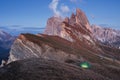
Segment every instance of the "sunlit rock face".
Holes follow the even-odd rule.
[[[85,15],[81,10],[77,9],[76,11],[76,15],[72,14],[72,15],[70,19],[67,17],[64,19],[63,19],[60,17],[53,17],[48,19],[46,28],[44,33],[50,36],[56,37],[57,36],[62,37],[57,39],[64,42],[68,42],[60,38],[63,38],[71,42],[73,42],[77,44],[77,45],[81,44],[82,40],[87,45],[95,45],[94,41],[92,39],[90,34],[91,34],[90,30],[86,28],[87,22],[88,24],[87,20],[84,21],[84,23],[80,20],[82,19],[88,19],[85,16]],[[11,49],[10,54],[9,62],[16,61],[14,60],[19,60],[34,57],[40,57],[56,59],[56,60],[63,61],[69,57],[77,59],[76,56],[75,56],[71,54],[67,54],[68,53],[71,53],[67,51],[66,49],[67,53],[66,52],[61,49],[58,49],[52,47],[54,46],[50,46],[56,43],[53,41],[57,41],[53,39],[53,40],[51,45],[46,44],[44,43],[46,42],[41,43],[42,41],[41,42],[42,38],[44,41],[45,36],[43,35],[39,35],[39,37],[35,38],[34,39],[35,35],[33,36],[32,37],[34,38],[31,38],[31,35],[20,35],[19,38],[17,38],[13,45]],[[62,45],[66,45],[66,43],[61,43]],[[70,47],[72,44],[70,43],[69,48],[68,49],[73,47]],[[36,42],[38,43],[35,43],[37,39],[38,40],[40,40]],[[63,49],[65,49],[64,46]],[[39,44],[40,42],[40,46]],[[54,45],[56,46],[58,45]],[[86,46],[88,47],[90,46]],[[59,43],[59,40],[58,42]]]
[[[67,59],[69,58],[74,59],[78,58],[74,55],[70,54],[67,52],[61,49],[57,49],[56,46],[59,47],[57,44],[60,44],[65,45],[65,41],[66,42],[70,43],[69,42],[61,38],[52,36],[43,35],[39,34],[39,35],[26,34],[22,34],[15,40],[14,44],[13,44],[11,49],[9,58],[8,63],[12,62],[13,61],[26,59],[31,58],[38,58],[43,57],[41,58],[56,60],[62,62],[63,62]],[[53,41],[54,39],[55,41],[55,42]],[[60,42],[58,41],[59,39],[60,41]],[[50,39],[48,38],[51,37]],[[65,47],[60,47],[63,48]],[[58,43],[55,43],[56,42]]]
[[[91,35],[91,28],[88,20],[85,14],[80,9],[76,9],[76,14],[72,13],[72,14],[70,18],[66,17],[65,19],[61,19],[60,17],[55,17],[49,18],[47,24],[46,29],[44,33],[50,35],[56,35],[61,37],[72,42],[75,42],[79,40],[81,41],[85,40],[86,42],[86,43],[90,44],[94,44],[94,42],[91,37],[92,33]]]
[[[77,53],[71,50],[77,49],[76,48],[76,46],[81,47],[83,44],[85,48],[90,48],[92,46],[93,49],[95,45],[95,43],[92,38],[91,33],[90,26],[88,25],[89,23],[85,15],[80,9],[76,9],[76,14],[73,13],[70,18],[66,17],[67,18],[63,19],[60,17],[52,17],[48,19],[46,28],[44,33],[47,35],[42,35],[40,34],[36,35],[26,34],[22,34],[17,38],[12,47],[10,53],[9,62],[10,62],[23,59],[35,57],[41,57],[45,58],[54,59],[58,61],[64,61],[69,58],[74,59],[78,59],[77,55],[76,55],[72,53]],[[80,60],[81,60],[81,56],[79,59]],[[72,46],[74,45],[75,47]],[[82,59],[84,60],[83,57]],[[79,49],[78,50],[79,52]]]
[[[60,17],[52,17],[48,19],[45,31],[44,33],[50,35],[60,35],[60,33],[62,29],[61,28],[61,24],[63,21],[64,20]]]
[[[84,12],[83,13],[80,9],[76,9],[76,23],[79,24],[80,24],[84,27],[90,31],[91,31],[91,28],[88,20]]]

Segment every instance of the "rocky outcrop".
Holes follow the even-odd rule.
[[[70,44],[69,42],[65,40],[58,37],[47,36],[46,34],[46,36],[41,34],[42,35],[38,34],[40,35],[24,34],[22,34],[18,37],[20,38],[17,38],[12,47],[10,53],[10,55],[8,63],[9,63],[13,61],[25,59],[34,57],[38,58],[41,57],[54,60],[60,61],[62,62],[69,58],[72,58],[73,59],[77,57],[71,54],[69,54],[65,51],[61,49],[57,49],[60,48],[61,48],[63,47],[58,45],[63,44],[63,45],[67,42],[69,44]],[[55,42],[54,39],[57,39]],[[52,38],[49,38],[50,37]],[[64,42],[61,42],[62,41]]]
[[[80,9],[76,9],[76,23],[81,25],[90,31],[91,31],[91,28],[88,20],[84,12],[83,13]]]
[[[35,57],[41,57],[50,59],[54,59],[55,60],[64,62],[65,61],[69,58],[73,60],[83,61],[86,60],[95,62],[91,55],[89,59],[87,55],[93,54],[97,54],[96,56],[102,57],[100,56],[103,55],[111,58],[114,56],[113,53],[116,54],[118,54],[119,50],[116,52],[113,50],[112,52],[114,53],[109,52],[109,48],[106,47],[106,50],[103,50],[103,45],[101,49],[101,44],[99,47],[99,43],[95,42],[93,38],[92,33],[85,25],[88,23],[89,23],[85,15],[81,10],[77,9],[76,14],[77,15],[72,14],[71,18],[65,18],[65,20],[63,21],[58,18],[54,17],[48,20],[48,23],[51,25],[55,22],[56,25],[58,25],[57,23],[59,22],[59,27],[54,25],[54,27],[57,29],[54,31],[59,32],[55,34],[57,35],[51,34],[46,34],[48,35],[42,34],[35,35],[29,34],[21,34],[16,40],[13,45],[11,49],[10,54],[9,62],[10,62],[23,59]],[[50,31],[47,33],[51,33],[52,31],[51,26],[46,26],[48,27],[45,29]],[[117,55],[115,59],[120,59]],[[105,55],[106,51],[108,54],[109,55]],[[79,17],[80,17],[80,18],[76,18],[76,16]],[[83,23],[82,21],[83,18]],[[81,17],[79,16],[81,15]],[[76,23],[76,19],[77,21]],[[79,23],[81,24],[78,24]],[[90,29],[90,26],[89,27]],[[112,48],[111,49],[112,51]],[[78,57],[79,56],[81,57]]]
[[[91,28],[87,18],[85,14],[80,9],[76,9],[76,14],[72,13],[71,17],[70,18],[66,17],[63,21],[62,19],[57,17],[53,17],[49,19],[48,20],[45,32],[45,34],[52,35],[60,36],[61,37],[72,42],[84,41],[89,44],[95,45],[94,41],[92,39]]]
[[[44,33],[50,35],[60,35],[61,29],[62,31],[61,24],[63,20],[61,17],[52,17],[48,19],[45,31]]]
[[[120,31],[119,30],[115,30],[110,28],[104,28],[100,26],[94,25],[92,25],[92,30],[94,38],[106,45],[110,45],[108,46],[119,48],[120,44]]]

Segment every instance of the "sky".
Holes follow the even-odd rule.
[[[109,26],[116,29],[120,29],[120,0],[0,0],[0,29],[1,29],[8,32],[9,33],[14,34],[12,35],[18,34],[22,32],[40,33],[42,33],[46,25],[47,21],[47,19],[53,16],[60,16],[64,17],[68,16],[69,17],[73,11],[75,14],[75,9],[78,8],[80,8],[84,13],[85,11],[86,16],[87,16],[89,21],[92,26],[92,24],[103,25],[111,25]]]

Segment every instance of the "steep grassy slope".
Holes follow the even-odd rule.
[[[99,62],[104,64],[108,63],[106,64],[112,64],[114,63],[110,61],[105,59],[105,61],[102,61],[101,57],[99,55],[100,52],[96,52],[96,50],[93,50],[95,49],[89,47],[89,46],[82,42],[77,43],[79,44],[72,42],[70,42],[64,39],[57,36],[50,36],[46,35],[38,36],[31,34],[22,34],[25,36],[26,40],[28,40],[40,46],[42,45],[40,44],[44,44],[43,43],[48,45],[56,49],[62,50],[63,51],[69,54],[73,54],[78,56],[79,57],[83,57],[87,60],[91,62],[97,63]]]
[[[33,59],[28,59],[24,60],[16,61],[9,64],[3,68],[0,69],[0,79],[3,80],[110,80],[110,79],[94,72],[86,69],[86,70],[73,65],[68,64],[64,63],[56,62],[58,61],[47,60],[39,58],[31,58]]]

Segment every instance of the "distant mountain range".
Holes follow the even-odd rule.
[[[13,37],[9,34],[1,30],[0,31],[0,65],[3,58],[4,60],[8,59],[9,53],[11,46],[13,43],[15,39],[15,37]]]
[[[4,67],[0,68],[0,79],[5,80],[17,80],[15,79],[22,80],[34,80],[32,79],[39,80],[120,80],[120,50],[117,45],[113,45],[113,42],[115,42],[119,41],[118,35],[119,31],[117,32],[116,30],[110,29],[102,28],[98,26],[94,25],[91,26],[85,14],[82,10],[78,9],[76,9],[76,13],[75,14],[73,13],[70,18],[67,17],[64,19],[60,17],[52,17],[48,19],[46,27],[44,34],[36,34],[38,35],[28,33],[26,34],[20,34],[19,36],[14,42],[11,48],[10,52],[9,59]],[[90,65],[88,68],[84,67],[81,67],[82,62],[83,63],[86,62]]]
[[[105,28],[100,26],[94,25],[91,26],[94,38],[101,42],[102,43],[111,47],[113,47],[120,48],[120,30],[116,30],[111,28]]]

